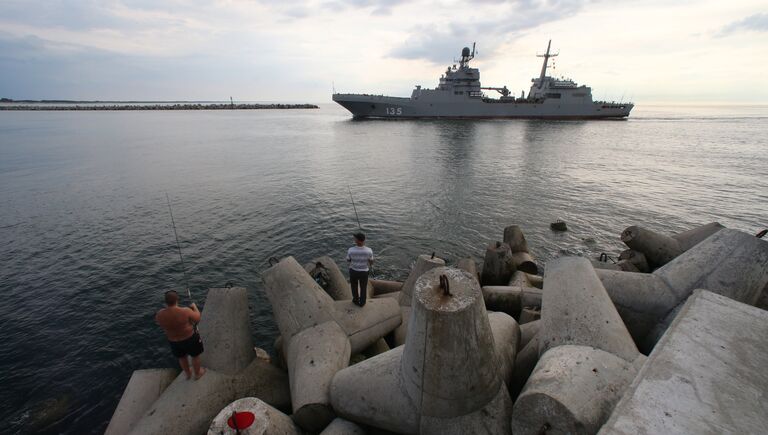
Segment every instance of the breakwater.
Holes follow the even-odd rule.
[[[66,105],[26,104],[0,104],[0,110],[11,111],[130,111],[139,110],[143,111],[164,110],[255,110],[284,109],[318,109],[318,105],[308,104],[234,104],[216,103],[212,104],[190,103],[180,103],[176,104],[70,104]]]
[[[370,298],[363,308],[353,304],[350,288],[336,262],[325,256],[301,265],[293,256],[273,260],[261,276],[280,332],[273,357],[253,347],[247,316],[248,296],[244,287],[210,289],[199,328],[207,347],[202,362],[210,371],[198,382],[160,370],[134,371],[106,434],[187,434],[348,433],[453,434],[627,433],[622,429],[640,418],[653,422],[658,433],[723,431],[750,432],[768,423],[748,389],[730,388],[737,381],[766,392],[768,381],[753,369],[768,364],[768,345],[757,339],[744,344],[745,324],[754,338],[767,334],[768,243],[758,236],[727,228],[715,222],[669,236],[636,225],[625,229],[620,238],[628,247],[621,264],[578,256],[563,256],[538,266],[520,226],[505,227],[503,240],[488,244],[481,266],[468,257],[451,264],[433,253],[417,257],[405,282],[371,280],[367,289]],[[723,396],[722,400],[706,400],[700,391]],[[699,365],[700,358],[709,358],[711,365]],[[666,399],[668,408],[653,406]],[[692,409],[702,418],[688,418]]]

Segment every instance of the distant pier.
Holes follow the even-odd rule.
[[[29,103],[19,104],[19,102],[12,102],[0,104],[0,110],[13,111],[108,111],[153,110],[248,110],[271,109],[318,109],[318,105],[308,104],[247,104],[213,103],[209,104],[203,103],[177,103],[155,104],[135,104],[131,103],[125,104],[83,103],[56,104],[46,103]]]

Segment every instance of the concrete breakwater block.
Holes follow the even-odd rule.
[[[671,235],[678,243],[682,251],[686,251],[705,240],[705,239],[726,227],[717,222],[713,222],[711,223],[705,224],[687,231]]]
[[[187,380],[182,373],[176,379],[150,407],[130,433],[136,435],[180,433],[189,434],[204,434],[218,412],[229,403],[241,397],[256,396],[276,407],[290,410],[290,398],[288,378],[286,373],[270,364],[255,358],[249,366],[236,375],[227,375],[209,369],[203,377],[197,381]]]
[[[479,283],[480,278],[476,261],[472,257],[460,259],[457,263],[457,268],[466,272],[477,279]]]
[[[697,290],[687,301],[675,320],[659,342],[600,432],[600,435],[651,433],[676,435],[681,434],[730,433],[734,434],[765,433],[768,426],[768,407],[764,399],[768,390],[768,343],[768,312],[704,290]]]
[[[481,276],[481,284],[484,286],[491,286],[506,285],[510,279],[515,270],[512,260],[512,251],[507,243],[496,242],[489,245],[486,249]]]
[[[540,329],[541,321],[540,319],[519,326],[521,336],[518,348],[521,349],[527,345],[535,335],[537,335]]]
[[[314,278],[316,274],[321,274],[326,281],[326,287],[322,289],[334,300],[352,300],[351,288],[345,277],[335,261],[328,256],[322,256],[311,261],[304,265],[304,269]]]
[[[538,273],[538,268],[529,250],[527,242],[521,228],[516,225],[505,227],[503,238],[504,243],[508,245],[512,254],[511,261],[515,269],[530,274],[534,274]]]
[[[683,252],[676,240],[668,236],[657,233],[639,226],[630,226],[623,231],[621,235],[621,241],[625,243],[629,248],[643,253],[652,266],[657,267],[664,265],[679,255]]]
[[[438,267],[445,266],[445,261],[432,255],[421,255],[417,257],[413,267],[402,287],[398,300],[401,307],[401,313],[402,321],[401,325],[396,328],[393,335],[393,340],[394,346],[399,346],[405,343],[408,327],[408,322],[410,318],[410,309],[412,301],[414,287],[417,281],[425,272]]]
[[[541,322],[539,334],[539,354],[543,355],[549,349],[563,345],[582,345],[594,347],[616,355],[628,361],[632,361],[640,354],[633,340],[591,264],[585,257],[561,257],[549,263],[545,272]]]
[[[350,421],[339,418],[335,418],[319,435],[366,435],[366,431],[360,426]]]
[[[580,434],[595,434],[609,417],[615,405],[634,378],[637,372],[632,363],[602,350],[587,346],[564,345],[553,348],[542,355],[514,406],[512,417],[512,432],[516,435],[533,435],[543,433]]]
[[[294,420],[303,428],[310,431],[319,432],[335,417],[328,392],[331,380],[337,371],[347,366],[351,355],[362,351],[396,328],[401,322],[400,308],[394,299],[388,298],[371,300],[363,307],[358,307],[350,301],[334,301],[292,257],[287,257],[264,272],[263,277],[267,294],[272,306],[275,319],[282,338],[290,384]]]
[[[331,385],[331,396],[334,409],[347,419],[394,432],[432,434],[472,433],[509,434],[510,399],[502,378],[495,340],[477,281],[469,274],[457,269],[440,267],[425,273],[416,283],[406,344],[338,372]],[[500,317],[501,323],[510,323]]]
[[[746,233],[730,229],[722,229],[651,274],[597,270],[596,272],[637,344],[646,352],[650,351],[658,338],[672,319],[669,314],[677,307],[697,288],[703,288],[741,302],[754,305],[768,282],[768,242]]]
[[[418,279],[426,272],[437,267],[445,266],[445,262],[443,259],[429,255],[421,255],[416,258],[415,263],[402,287],[402,292],[400,296],[400,305],[410,307],[412,302],[414,288]]]
[[[725,227],[715,221],[672,236],[663,235],[639,226],[630,226],[622,232],[621,239],[630,249],[643,253],[650,267],[661,267],[679,255],[688,250]],[[642,268],[638,267],[642,273]]]
[[[251,334],[248,307],[248,298],[246,289],[242,287],[218,288],[209,290],[204,309],[203,317],[198,327],[199,332],[204,344],[205,350],[201,356],[201,366],[226,374],[233,375],[244,369],[254,357],[254,347]]]
[[[179,370],[167,368],[147,369],[134,371],[126,387],[106,430],[104,435],[121,435],[129,433],[138,421],[179,374]]]
[[[257,398],[251,397],[246,397],[233,402],[220,411],[211,424],[208,430],[207,435],[239,434],[244,435],[302,435],[303,433],[299,427],[294,424],[290,417]]]
[[[509,384],[509,391],[512,399],[516,400],[534,369],[539,359],[539,344],[538,334],[533,336],[527,344],[517,353],[513,368],[512,375]],[[535,323],[541,323],[539,321]]]
[[[401,291],[403,286],[403,282],[396,281],[382,280],[378,280],[370,279],[369,281],[373,288],[373,295],[377,297],[388,294],[396,293]]]
[[[483,286],[482,292],[485,303],[488,310],[504,312],[514,317],[519,319],[523,308],[526,307],[541,307],[542,291],[536,287],[516,286]]]
[[[135,434],[165,434],[172,433],[203,434],[216,414],[230,402],[244,396],[255,396],[275,406],[287,408],[290,402],[287,374],[273,365],[256,358],[250,334],[250,324],[246,311],[248,306],[247,293],[243,288],[211,289],[208,293],[199,328],[206,349],[202,357],[202,363],[208,369],[205,375],[197,381],[187,380],[183,373],[178,376],[142,416],[130,433]],[[244,362],[248,364],[244,368],[234,373]]]
[[[505,313],[497,312],[488,313],[488,318],[493,338],[496,353],[499,357],[499,370],[505,384],[508,385],[511,380],[513,368],[515,360],[521,339],[520,327],[513,317]]]

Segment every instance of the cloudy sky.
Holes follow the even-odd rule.
[[[458,55],[462,47],[477,42],[477,57],[472,63],[480,69],[483,86],[507,86],[517,93],[529,87],[541,64],[535,53],[544,51],[549,38],[560,56],[555,59],[554,75],[563,75],[592,87],[596,98],[632,99],[638,102],[705,102],[768,103],[768,3],[764,0],[479,0],[463,1],[441,0],[187,0],[0,0],[0,97],[40,99],[45,98],[135,100],[222,100],[328,102],[334,85],[337,91],[380,93],[408,96],[415,83],[434,88],[441,73]]]

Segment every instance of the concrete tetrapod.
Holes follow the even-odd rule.
[[[631,249],[643,253],[649,265],[655,267],[661,267],[682,253],[688,250],[725,227],[717,222],[712,222],[672,236],[666,236],[638,226],[632,226],[625,229],[621,236],[621,240]],[[635,264],[641,272],[644,272],[643,268]]]
[[[697,288],[702,288],[753,306],[768,283],[768,243],[749,234],[731,229],[722,229],[651,274],[597,270],[597,274],[638,346],[646,353],[651,350],[665,328],[673,319],[667,316]]]
[[[366,435],[366,431],[361,427],[354,423],[340,418],[336,418],[319,434],[322,435]]]
[[[633,340],[596,273],[589,260],[583,257],[562,257],[548,263],[545,275],[539,338],[539,354],[543,355],[549,349],[563,345],[584,345],[594,347],[616,355],[628,361],[632,361],[638,356],[639,352]]]
[[[484,286],[493,286],[506,285],[515,271],[512,259],[512,253],[509,246],[506,243],[496,242],[489,245],[486,249],[481,275],[481,284]]]
[[[326,272],[328,279],[328,286],[325,290],[333,300],[352,300],[352,295],[350,285],[334,260],[328,256],[321,256],[304,265],[304,269],[310,274],[319,266]]]
[[[179,375],[152,405],[134,427],[131,433],[144,435],[173,433],[204,434],[216,414],[230,402],[244,396],[256,396],[277,407],[289,408],[290,400],[287,376],[285,372],[266,362],[255,358],[250,332],[250,323],[248,317],[242,315],[242,310],[248,306],[247,293],[243,288],[211,289],[208,294],[199,327],[206,348],[203,358],[211,364],[203,377],[196,381],[186,379],[184,374]],[[234,374],[227,374],[244,362],[244,348],[250,349],[250,360],[243,369]],[[205,355],[217,351],[225,355]]]
[[[494,338],[477,281],[469,274],[458,269],[439,267],[423,274],[415,286],[409,331],[405,345],[340,371],[334,377],[331,387],[331,396],[334,409],[341,415],[350,420],[400,433],[443,434],[473,433],[508,434],[511,402],[500,372],[499,356],[495,350]]]
[[[637,372],[632,363],[607,352],[587,346],[564,345],[553,348],[542,355],[514,406],[512,417],[512,430],[515,435],[556,434],[595,434],[608,418],[615,405],[634,378]]]
[[[768,334],[768,312],[704,290],[696,290],[657,345],[599,433],[603,435],[648,433],[653,434],[750,434],[765,433],[768,426],[768,410],[764,398],[768,389],[768,345],[765,339]]]
[[[405,343],[410,316],[413,290],[417,281],[422,274],[434,268],[438,267],[445,266],[445,261],[437,257],[426,255],[421,255],[417,257],[413,267],[409,275],[404,283],[398,299],[401,308],[402,324],[395,329],[393,336],[394,346],[399,346]]]
[[[396,301],[390,298],[369,300],[364,307],[358,307],[350,301],[333,301],[292,257],[287,257],[263,273],[267,295],[272,305],[274,317],[282,336],[289,376],[294,420],[304,429],[317,432],[323,429],[335,416],[331,408],[328,390],[332,378],[338,370],[348,365],[351,354],[360,352],[375,343],[401,323],[400,309]]]
[[[208,435],[238,434],[245,435],[302,435],[302,431],[294,423],[290,417],[257,398],[247,397],[235,401],[225,407],[213,420],[208,430]]]
[[[520,271],[516,271],[511,277],[508,285],[504,286],[483,286],[482,291],[487,310],[497,311],[501,311],[511,315],[519,320],[523,307],[534,307],[541,306],[542,290],[532,286],[528,279],[529,275]]]
[[[136,423],[178,375],[180,370],[168,368],[161,369],[147,369],[134,371],[126,387],[106,430],[104,435],[121,435],[129,433]]]
[[[516,225],[505,227],[504,232],[503,241],[509,246],[512,253],[511,260],[515,269],[527,273],[536,275],[538,272],[538,267],[535,262],[529,251],[527,242],[523,233],[520,227]]]

